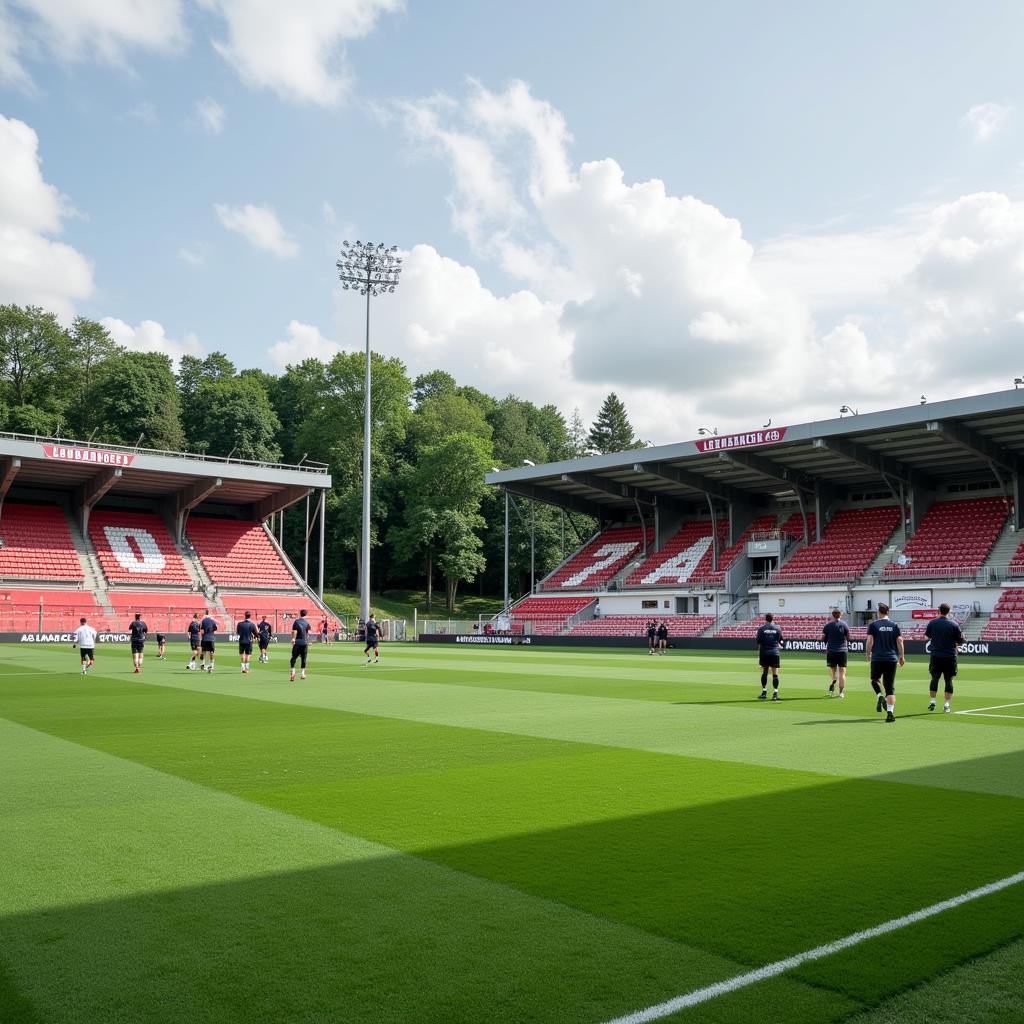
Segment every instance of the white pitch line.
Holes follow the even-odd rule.
[[[975,709],[967,709],[955,712],[957,714],[974,714],[991,711],[1014,707],[1019,707],[1024,706],[1024,702],[1017,702],[1008,704],[986,707]],[[992,716],[995,717],[1015,717],[1013,716]]]
[[[605,1024],[643,1024],[664,1018],[684,1009],[702,1004],[718,997],[782,974],[808,962],[824,958],[871,939],[903,928],[969,902],[1024,882],[1024,870],[1005,878],[881,924],[723,981],[716,983],[644,1009],[611,1020]]]
[[[991,717],[1009,720],[1024,721],[1024,714],[1013,715],[1003,714],[995,714],[970,711],[961,711],[954,714],[970,715],[978,717]]]

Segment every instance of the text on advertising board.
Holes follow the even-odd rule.
[[[698,451],[703,452],[723,451],[738,448],[777,443],[783,440],[787,429],[786,427],[763,429],[737,434],[705,437],[694,441]]]
[[[131,465],[135,457],[133,453],[116,452],[99,449],[72,446],[47,444],[42,446],[46,458],[78,463],[117,467],[127,467]]]

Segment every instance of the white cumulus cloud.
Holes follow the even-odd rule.
[[[265,205],[260,206],[249,204],[242,206],[234,206],[218,203],[213,205],[215,212],[223,227],[242,236],[255,248],[272,253],[282,259],[295,257],[299,252],[299,245],[290,238],[278,219],[273,209]]]
[[[327,363],[342,350],[342,346],[324,336],[316,326],[293,320],[287,325],[287,337],[273,344],[268,350],[272,362],[279,370],[283,370],[288,366],[297,364],[309,358],[315,358]]]
[[[38,149],[38,137],[31,127],[21,121],[0,116],[0,297],[0,301],[41,305],[67,320],[73,315],[75,302],[93,294],[93,272],[90,262],[71,246],[48,237],[59,233],[68,208],[57,189],[43,179]]]
[[[439,365],[491,391],[511,390],[592,415],[602,395],[615,388],[624,398],[642,437],[663,441],[689,435],[701,421],[729,430],[772,417],[777,424],[834,415],[844,401],[875,409],[911,401],[924,389],[932,399],[1007,386],[1006,372],[1024,341],[1020,314],[1024,292],[1024,205],[1003,194],[981,193],[896,213],[888,222],[857,230],[795,234],[759,242],[747,238],[739,221],[696,196],[671,195],[660,180],[628,181],[619,163],[610,158],[573,163],[571,133],[561,114],[519,81],[496,93],[473,81],[463,101],[440,95],[399,105],[409,137],[419,148],[442,158],[452,171],[452,226],[467,237],[477,255],[522,283],[523,289],[503,296],[486,289],[475,272],[422,245],[411,250],[399,292],[374,306],[375,324],[388,324],[387,338],[414,371]]]
[[[972,107],[966,112],[965,119],[967,123],[974,132],[976,140],[982,142],[986,141],[995,135],[1001,129],[1012,110],[1010,106],[994,102],[987,102]]]
[[[115,317],[104,317],[101,322],[115,342],[132,351],[161,353],[169,356],[176,366],[183,355],[204,356],[204,349],[194,334],[188,333],[179,341],[168,337],[164,327],[158,322],[151,320],[143,320],[135,327]]]
[[[10,0],[6,14],[0,9],[0,77],[23,86],[30,84],[30,79],[20,59],[22,51],[43,47],[59,59],[68,61],[97,60],[113,64],[125,64],[129,51],[136,49],[157,53],[171,53],[180,48],[186,39],[182,0]]]
[[[199,124],[211,135],[218,135],[222,133],[226,114],[225,108],[214,99],[207,97],[197,102],[195,108]]]
[[[272,90],[284,99],[330,107],[344,100],[351,89],[352,75],[345,53],[346,42],[362,38],[371,32],[381,14],[394,12],[402,8],[399,0],[211,0],[200,0],[204,6],[219,13],[227,24],[227,38],[214,43],[216,49],[248,85]]]

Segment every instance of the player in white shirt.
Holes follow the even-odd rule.
[[[81,671],[84,676],[94,664],[94,651],[97,632],[95,628],[87,624],[86,617],[80,617],[80,627],[75,631],[75,638],[74,646],[79,647],[81,660]]]

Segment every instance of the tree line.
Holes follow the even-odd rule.
[[[254,368],[239,369],[220,351],[201,358],[185,355],[176,369],[167,354],[132,352],[115,343],[102,324],[79,315],[65,328],[54,314],[33,306],[0,305],[0,430],[265,461],[321,460],[330,466],[333,485],[327,497],[325,579],[329,589],[355,588],[359,575],[361,505],[364,353],[343,351],[328,362],[309,357],[276,375]],[[610,393],[589,430],[576,410],[568,422],[554,405],[539,406],[514,394],[498,398],[459,382],[450,373],[438,369],[411,379],[401,360],[372,354],[372,588],[424,587],[432,605],[435,583],[443,585],[445,607],[452,609],[460,586],[471,586],[484,595],[502,592],[504,503],[500,493],[484,484],[484,475],[492,470],[640,447],[621,400]],[[534,539],[536,575],[539,579],[594,530],[593,519],[520,501],[511,515],[510,568],[513,595],[529,588],[531,533]],[[286,516],[285,547],[299,565],[306,525],[291,513]]]

